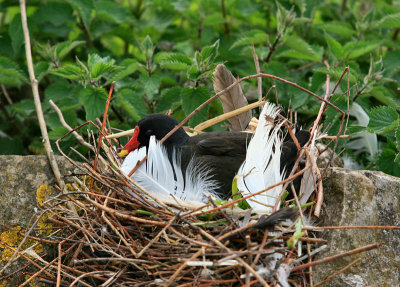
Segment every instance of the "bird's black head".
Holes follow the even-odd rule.
[[[176,126],[180,123],[171,116],[163,114],[151,114],[146,116],[140,120],[135,128],[134,134],[129,142],[124,147],[121,152],[123,156],[134,150],[143,146],[147,146],[148,147],[151,136],[155,136],[157,140],[160,140],[169,132]],[[176,147],[183,145],[187,141],[189,137],[183,129],[184,128],[180,128],[165,141],[164,144],[167,148]]]

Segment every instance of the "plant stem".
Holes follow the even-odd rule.
[[[84,24],[83,20],[80,16],[79,18],[80,22],[80,25],[78,25],[84,33],[86,40],[90,48],[94,48],[94,44],[92,39],[88,30]]]
[[[268,63],[269,62],[272,55],[275,50],[276,50],[277,46],[277,45],[279,41],[282,36],[282,35],[279,31],[278,33],[274,41],[274,42],[270,48],[269,52],[267,56],[264,61],[264,62]]]
[[[222,15],[224,19],[224,25],[225,33],[228,37],[230,34],[230,29],[228,23],[226,19],[226,14],[225,1],[223,0],[221,0],[221,5]]]

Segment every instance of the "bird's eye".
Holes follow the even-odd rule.
[[[147,130],[145,134],[148,138],[149,137],[152,135],[153,135],[153,131],[151,130]]]

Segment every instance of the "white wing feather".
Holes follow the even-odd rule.
[[[254,135],[249,144],[245,160],[238,172],[239,176],[237,182],[238,188],[244,196],[258,192],[267,188],[270,186],[282,181],[283,174],[280,173],[280,159],[281,155],[282,139],[279,134],[280,125],[275,126],[273,121],[280,110],[272,103],[266,103],[260,116],[258,125]],[[247,201],[255,212],[264,213],[271,212],[277,201],[283,185],[278,186],[259,195],[251,197]]]
[[[200,202],[207,203],[209,195],[218,200],[220,200],[214,191],[218,187],[215,180],[211,180],[210,171],[201,166],[196,166],[193,159],[190,161],[184,177],[180,164],[181,154],[174,152],[172,156],[172,162],[169,160],[167,152],[164,146],[159,143],[154,136],[150,138],[148,156],[146,162],[140,166],[136,172],[130,177],[153,195],[161,199],[172,196],[186,202]],[[127,175],[146,154],[146,146],[129,153],[124,161],[120,169]]]

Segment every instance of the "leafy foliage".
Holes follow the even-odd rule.
[[[395,1],[376,0],[373,5],[352,0],[343,2],[346,6],[334,0],[318,1],[249,1],[224,0],[224,10],[220,1],[202,0],[181,1],[73,0],[28,1],[28,23],[31,35],[36,77],[39,82],[45,115],[51,138],[56,139],[66,133],[48,102],[51,98],[60,108],[69,124],[75,126],[102,116],[107,91],[112,81],[116,82],[109,115],[112,127],[129,129],[146,113],[171,111],[179,121],[212,96],[212,73],[218,63],[224,63],[235,76],[243,77],[255,73],[252,44],[259,58],[261,70],[296,83],[319,95],[324,95],[327,74],[331,76],[331,91],[348,65],[349,73],[344,75],[332,99],[339,108],[345,111],[355,103],[361,114],[352,114],[349,119],[346,132],[357,136],[357,141],[342,141],[338,147],[364,167],[398,175],[400,170],[400,100],[399,95],[400,61],[399,53],[400,7]],[[3,153],[25,154],[42,152],[40,134],[30,93],[29,82],[23,45],[24,41],[18,5],[16,1],[0,0],[2,23],[0,27],[0,81],[1,85],[0,146]],[[263,78],[263,94],[274,84],[277,88],[279,102],[285,107],[290,106],[298,111],[298,119],[306,128],[318,112],[319,101],[306,93],[280,82]],[[188,124],[192,127],[209,118],[223,113],[219,102],[215,101],[198,113]],[[329,107],[323,122],[330,135],[335,135],[339,128],[340,114]],[[250,96],[256,92],[256,78],[242,85],[244,93]],[[373,154],[360,142],[368,138],[372,143],[377,136],[378,152]],[[350,95],[345,94],[350,87]],[[211,129],[222,129],[218,126]]]

